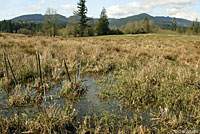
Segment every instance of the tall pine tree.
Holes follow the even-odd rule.
[[[195,22],[194,21],[192,26],[193,32],[193,34],[198,34],[200,29],[200,26],[197,18]]]
[[[104,7],[101,13],[100,18],[97,23],[96,28],[97,35],[105,35],[109,34],[110,29],[109,31],[109,25],[108,16],[106,14],[106,10]]]
[[[176,18],[173,18],[173,22],[172,23],[171,28],[174,32],[175,30],[176,32],[177,26]]]
[[[80,15],[80,21],[79,22],[80,26],[79,29],[79,33],[81,37],[84,36],[84,32],[86,27],[87,27],[87,16],[86,15],[88,10],[87,9],[86,4],[85,6],[86,0],[80,0],[78,3],[78,7],[77,5],[78,11],[77,12],[79,17]]]

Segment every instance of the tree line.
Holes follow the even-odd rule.
[[[31,35],[41,35],[54,36],[54,37],[58,35],[67,36],[75,36],[73,37],[79,36],[83,37],[84,36],[105,35],[114,34],[138,34],[151,33],[156,31],[159,27],[154,25],[154,22],[145,17],[144,20],[137,22],[130,22],[125,25],[120,27],[116,27],[114,26],[110,27],[109,24],[108,17],[106,13],[106,9],[104,7],[102,10],[100,17],[96,23],[93,18],[88,18],[87,15],[88,10],[86,6],[86,0],[80,0],[77,4],[77,9],[74,13],[73,17],[73,21],[68,24],[64,25],[58,23],[57,13],[55,9],[51,8],[48,8],[45,15],[45,21],[40,23],[38,22],[24,22],[20,21],[18,22],[14,22],[9,20],[7,21],[5,20],[0,22],[0,32],[15,33]],[[178,26],[178,25],[175,18],[174,18],[169,29],[170,30],[183,34],[200,34],[200,24],[197,20],[193,22],[192,26],[188,27],[182,27]]]
[[[197,18],[196,20],[192,22],[192,26],[185,27],[181,27],[177,25],[177,23],[176,18],[173,18],[173,21],[171,25],[170,30],[177,32],[181,34],[196,34],[194,35],[200,34],[200,21],[199,23]]]
[[[30,35],[34,35],[36,33],[41,31],[42,27],[42,23],[29,22],[25,22],[27,23],[21,21],[17,22],[14,22],[10,20],[7,21],[5,20],[3,21],[1,21],[0,24],[0,30],[1,32],[12,33],[18,33]]]

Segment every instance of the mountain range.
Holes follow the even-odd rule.
[[[109,18],[110,26],[115,26],[119,27],[123,25],[125,25],[129,22],[134,22],[143,20],[147,15],[148,19],[153,21],[155,25],[159,26],[163,28],[169,27],[171,24],[173,20],[173,18],[172,17],[156,16],[155,17],[145,13],[144,13],[136,15],[132,16],[131,16],[124,18],[117,19],[113,18]],[[24,15],[11,19],[11,21],[15,21],[32,22],[44,22],[45,18],[45,15],[39,14],[31,14],[27,15]],[[74,17],[72,16],[68,17],[68,18],[62,15],[58,14],[57,15],[57,21],[62,24],[65,24],[73,22]],[[176,18],[177,24],[180,26],[187,27],[185,26],[190,26],[192,25],[192,21],[186,19],[180,18]],[[94,18],[94,22],[97,22],[98,20],[98,18]]]

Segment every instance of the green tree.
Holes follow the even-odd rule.
[[[105,35],[109,34],[109,24],[108,17],[106,13],[106,9],[104,7],[101,13],[100,18],[97,23],[96,28],[97,35]]]
[[[57,27],[58,29],[57,24],[57,12],[56,10],[52,8],[48,8],[45,15],[45,20],[44,27],[45,33],[51,36],[54,36],[55,38],[57,31]]]
[[[171,28],[174,32],[175,30],[176,32],[177,26],[176,18],[173,18],[173,22],[172,23]]]
[[[191,26],[192,27],[187,27],[186,30],[186,34],[190,34],[189,35],[193,34],[193,27]]]
[[[95,19],[91,18],[89,20],[88,18],[87,25],[87,26],[84,32],[84,36],[93,36],[95,32],[95,25],[94,20]]]
[[[183,27],[178,27],[177,29],[178,33],[183,34],[185,33],[185,28]]]
[[[79,17],[80,15],[79,26],[80,24],[79,29],[79,33],[81,37],[84,35],[85,28],[87,27],[87,16],[86,15],[88,10],[87,9],[86,4],[85,6],[86,0],[79,0],[78,5],[77,3],[78,7],[77,5],[78,10],[77,13]]]
[[[110,29],[109,34],[116,35],[123,34],[123,32],[119,29],[122,29],[116,26],[111,26],[110,28],[109,26],[109,31]]]
[[[73,30],[72,33],[72,34],[75,38],[79,33],[80,35],[80,20],[79,22],[80,18],[78,11],[74,11],[73,15],[74,13],[72,20],[71,18],[71,22],[70,23],[74,25],[71,25]],[[83,33],[82,32],[82,34],[83,34]]]
[[[143,28],[145,33],[150,33],[150,26],[149,21],[147,15],[143,21]]]
[[[193,34],[198,34],[200,29],[200,26],[197,18],[196,21],[193,21],[192,30],[193,28]]]

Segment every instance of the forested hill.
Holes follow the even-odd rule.
[[[171,17],[166,17],[158,16],[154,17],[148,14],[144,13],[142,14],[136,15],[124,18],[117,19],[111,18],[109,19],[110,25],[111,26],[116,26],[121,27],[119,26],[125,25],[129,22],[134,22],[143,20],[147,15],[148,19],[154,21],[154,23],[158,26],[162,27],[163,28],[170,26],[173,20],[173,18]],[[40,14],[33,14],[31,15],[25,15],[17,17],[12,19],[12,21],[19,21],[40,22],[44,22],[44,20],[45,16]],[[68,18],[59,14],[57,14],[58,22],[64,24],[71,22],[72,22],[73,17],[70,17]],[[192,21],[186,20],[187,19],[176,18],[177,24],[180,26],[190,26],[192,25]],[[94,19],[95,23],[98,19]]]
[[[44,20],[44,16],[41,14],[32,14],[28,15],[24,15],[11,19],[11,21],[19,21],[32,22],[43,22]]]
[[[154,23],[155,24],[163,28],[170,26],[173,21],[173,18],[171,17],[156,16],[156,17],[151,16],[148,14],[142,13],[144,14],[141,14],[137,15],[124,18],[112,20],[110,23],[111,26],[120,26],[125,25],[129,22],[134,22],[143,20],[147,15],[148,19],[153,21]],[[176,18],[177,24],[180,26],[190,26],[192,25],[192,21],[186,20],[187,19]]]
[[[39,14],[32,14],[28,15],[24,15],[11,19],[11,21],[16,21],[14,22],[18,21],[33,22],[44,22],[45,19],[45,15]],[[65,16],[58,14],[56,15],[58,23],[65,24],[66,24],[68,20],[67,19]]]

